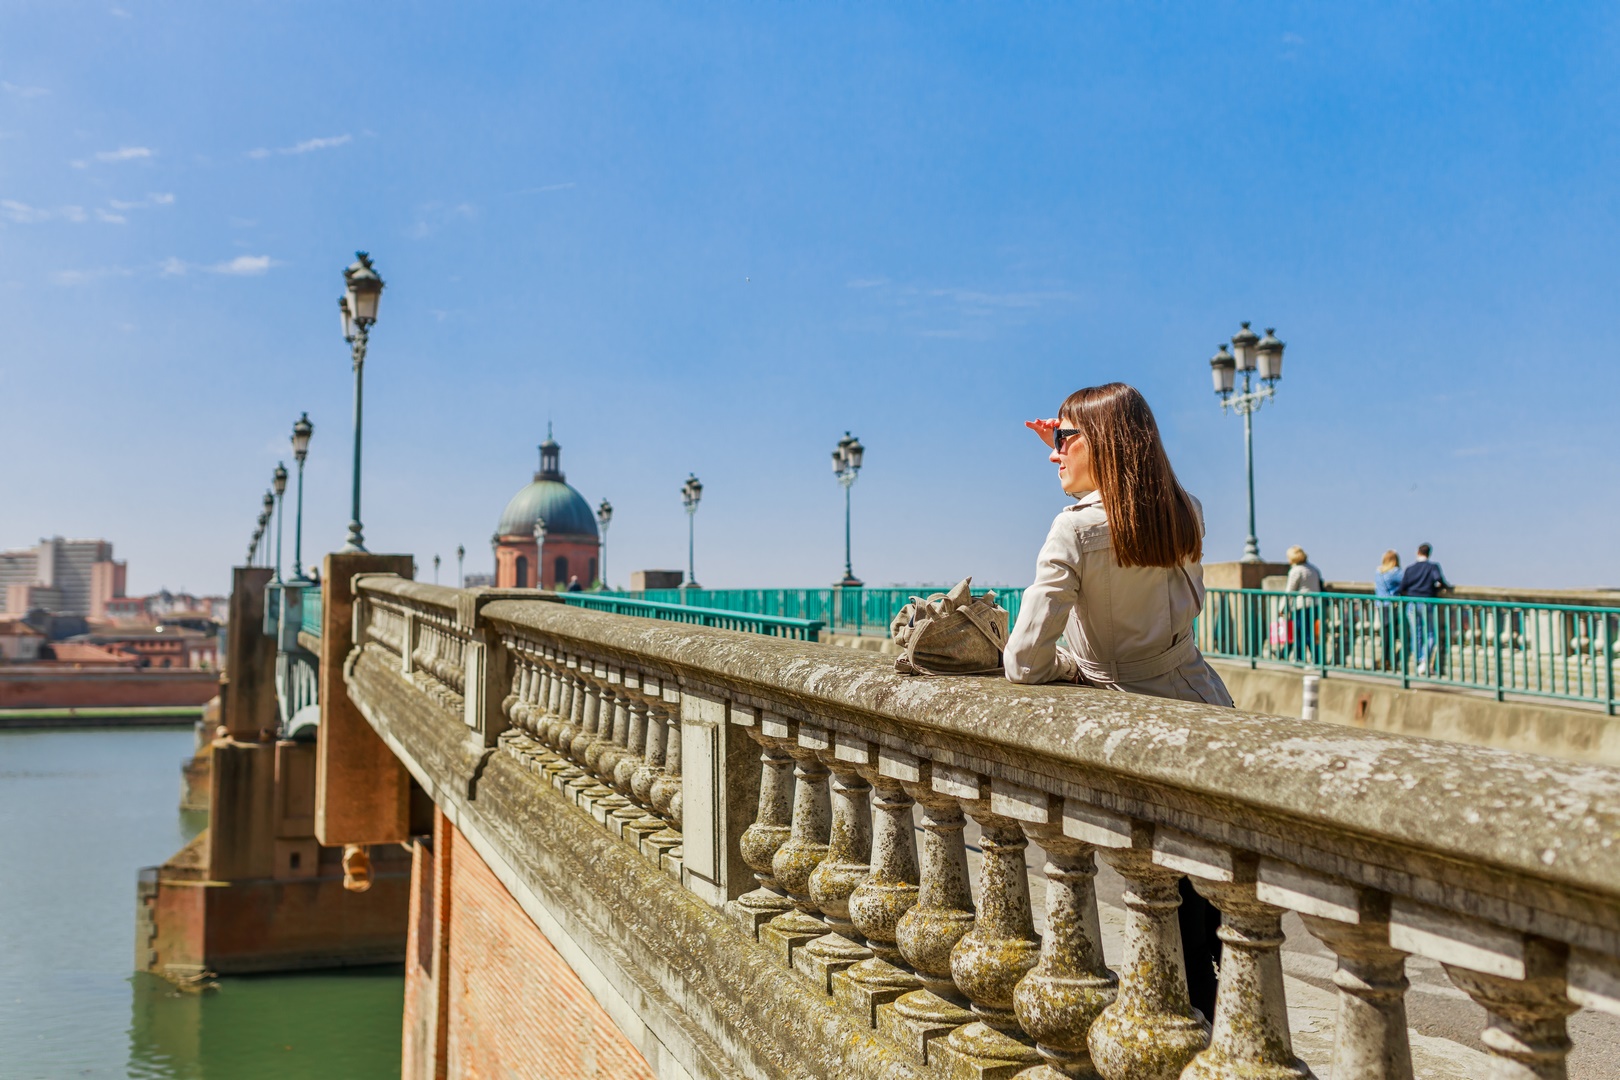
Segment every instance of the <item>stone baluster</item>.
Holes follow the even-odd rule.
[[[560,734],[571,712],[574,698],[574,686],[569,668],[569,659],[566,654],[553,650],[548,650],[548,666],[551,673],[552,697],[545,721],[541,729],[541,740],[554,754],[559,752]]]
[[[1038,963],[1041,941],[1034,928],[1024,853],[1029,845],[1019,822],[994,812],[987,782],[975,774],[935,765],[933,786],[959,799],[965,812],[981,827],[980,885],[974,927],[952,948],[950,968],[958,989],[970,1000],[974,1021],[951,1032],[943,1049],[970,1060],[1036,1064],[1041,1060],[1032,1040],[1020,1027],[1014,1006],[1016,984]]]
[[[643,757],[632,776],[632,788],[635,801],[646,809],[649,817],[653,817],[650,798],[652,783],[662,772],[664,766],[667,730],[665,726],[661,703],[661,678],[644,674],[642,699],[646,710],[646,727]]]
[[[584,751],[598,736],[603,713],[601,680],[593,663],[587,658],[581,658],[579,676],[582,682],[584,703],[572,737],[563,748],[572,765],[563,788],[565,795],[578,804],[581,800],[584,792],[597,783],[597,778],[591,774],[585,763]],[[605,676],[605,665],[601,672]]]
[[[909,776],[897,769],[904,788],[922,808],[918,900],[896,923],[896,941],[902,955],[918,977],[921,986],[878,1008],[878,1028],[926,1063],[929,1058],[929,1040],[974,1020],[950,973],[952,949],[972,928],[975,916],[967,866],[963,814],[957,799],[934,790],[931,763],[919,761]]]
[[[1334,953],[1338,961],[1333,983],[1338,987],[1338,1012],[1330,1074],[1369,1080],[1412,1080],[1413,1072],[1404,998],[1409,985],[1404,970],[1407,953],[1390,946],[1389,897],[1289,864],[1262,857],[1258,871],[1257,898],[1299,913],[1307,929]]]
[[[597,739],[585,747],[584,760],[587,767],[600,782],[611,777],[611,770],[604,772],[604,757],[622,744],[621,733],[619,729],[619,710],[621,702],[622,670],[615,666],[605,664],[600,676],[601,690],[600,718]]]
[[[1024,1031],[1034,1038],[1046,1067],[1022,1074],[1030,1079],[1058,1080],[1062,1077],[1094,1078],[1098,1075],[1091,1059],[1087,1038],[1094,1022],[1115,999],[1119,980],[1104,962],[1095,885],[1095,850],[1091,845],[1063,834],[1059,800],[1052,798],[1045,822],[1025,822],[1025,831],[1042,845],[1047,855],[1043,870],[1047,879],[1046,922],[1038,965],[1018,983],[1014,996],[1015,1011]]]
[[[583,793],[591,802],[591,813],[604,825],[608,824],[610,815],[629,805],[629,801],[611,786],[612,766],[616,761],[616,755],[623,753],[627,737],[628,717],[627,703],[622,688],[622,674],[619,668],[609,667],[603,691],[602,704],[601,737],[586,750],[587,764],[596,782]]]
[[[576,655],[570,655],[565,658],[560,657],[559,673],[565,683],[563,708],[550,730],[551,737],[550,744],[558,755],[557,759],[547,763],[546,769],[554,785],[561,789],[570,781],[578,777],[582,771],[568,756],[573,737],[582,726],[586,701],[586,684],[580,674],[581,659]]]
[[[515,642],[508,638],[501,641],[512,661],[512,681],[508,692],[501,701],[501,710],[513,726],[527,738],[528,732],[518,710],[519,704],[525,704],[530,678],[530,670],[525,657]]]
[[[629,714],[629,731],[626,746],[627,753],[620,757],[614,768],[614,786],[636,806],[636,797],[631,783],[637,769],[644,761],[647,741],[647,706],[640,694],[640,681],[637,673],[627,672],[625,687],[627,698],[626,704]]]
[[[883,771],[896,760],[905,771],[914,772],[917,759],[898,752],[880,751],[878,759],[861,764],[860,771],[872,786],[872,850],[868,876],[852,892],[847,903],[851,919],[873,955],[833,977],[834,996],[863,1016],[869,1025],[877,1025],[877,1007],[921,986],[917,974],[904,959],[895,938],[898,921],[917,903],[919,875],[912,812],[915,802],[898,780]]]
[[[678,846],[682,819],[682,764],[680,691],[668,680],[663,683],[662,710],[665,727],[664,773],[651,784],[650,797],[655,811],[669,823],[669,831]]]
[[[791,967],[794,950],[829,931],[810,892],[809,878],[828,852],[831,820],[827,770],[815,751],[827,739],[823,730],[801,724],[797,740],[786,748],[795,762],[791,833],[772,858],[772,873],[794,906],[759,929],[759,940],[772,946],[782,964]]]
[[[1152,826],[1070,800],[1065,807],[1064,832],[1097,846],[1099,855],[1125,880],[1125,953],[1118,967],[1121,980],[1115,1001],[1092,1024],[1088,1044],[1094,1068],[1106,1080],[1177,1080],[1186,1066],[1208,1044],[1210,1025],[1189,1003],[1178,915],[1181,874],[1154,863]]]
[[[611,726],[611,697],[607,684],[607,665],[600,661],[593,663],[585,660],[581,667],[582,676],[587,680],[587,702],[584,723],[576,733],[569,747],[569,757],[590,772],[589,755],[590,748],[601,739]]]
[[[654,812],[668,824],[666,828],[648,838],[649,843],[678,859],[681,840],[681,754],[680,695],[678,689],[667,678],[663,683],[662,702],[660,708],[665,731],[664,768],[649,787],[649,796]]]
[[[1272,1080],[1312,1077],[1309,1068],[1293,1054],[1280,952],[1285,939],[1281,926],[1283,910],[1257,897],[1258,856],[1205,842],[1174,830],[1159,829],[1154,840],[1154,859],[1161,865],[1188,875],[1195,889],[1221,910],[1222,924],[1218,933],[1224,947],[1210,1045],[1198,1054],[1182,1073],[1182,1080],[1242,1080],[1259,1076]]]
[[[789,722],[765,713],[755,725],[747,729],[749,735],[761,748],[761,774],[759,798],[755,819],[741,835],[740,844],[743,859],[753,872],[759,887],[739,897],[728,905],[727,910],[757,939],[760,926],[794,906],[774,876],[773,858],[791,836],[793,789],[791,778],[793,759],[787,748],[793,741]]]
[[[1524,937],[1517,965],[1512,974],[1489,973],[1450,963],[1443,965],[1451,981],[1486,1011],[1486,1025],[1480,1037],[1495,1066],[1489,1080],[1565,1080],[1571,1043],[1567,1030],[1567,1017],[1579,1009],[1569,998],[1567,982],[1568,946],[1537,938]]]
[[[830,790],[831,822],[828,852],[808,879],[811,897],[829,928],[829,933],[811,941],[793,955],[796,968],[810,976],[825,992],[832,993],[831,976],[873,955],[850,917],[849,898],[870,871],[872,827],[869,798],[871,787],[851,759],[867,760],[870,750],[864,741],[840,737],[834,746],[818,748],[818,757],[831,773]]]
[[[647,811],[635,801],[631,782],[636,768],[642,764],[645,750],[647,706],[642,696],[641,673],[634,669],[625,669],[618,704],[625,718],[626,734],[622,749],[613,756],[607,779],[623,801],[604,821],[614,834],[639,845],[639,834],[625,831],[632,823],[642,818]]]

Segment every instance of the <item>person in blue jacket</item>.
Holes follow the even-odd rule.
[[[1443,666],[1443,649],[1437,649],[1437,605],[1422,603],[1409,606],[1416,674],[1421,675],[1438,674]],[[1430,559],[1432,549],[1429,543],[1420,543],[1414,563],[1407,567],[1396,590],[1398,596],[1431,600],[1439,596],[1442,590],[1449,591],[1452,587],[1439,564]]]

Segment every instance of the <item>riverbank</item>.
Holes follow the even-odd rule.
[[[161,706],[9,709],[0,709],[0,730],[29,730],[80,729],[114,727],[180,727],[193,725],[203,717],[205,705]]]

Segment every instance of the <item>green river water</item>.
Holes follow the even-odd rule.
[[[133,973],[136,880],[139,868],[162,863],[203,826],[205,816],[178,812],[180,762],[192,752],[190,728],[0,733],[0,1080],[113,1077],[255,1080],[259,1078],[391,1078],[399,1076],[403,982],[398,968],[220,979],[218,990],[200,995],[178,994],[162,979]]]

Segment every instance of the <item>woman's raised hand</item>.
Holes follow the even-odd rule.
[[[1054,439],[1053,433],[1060,425],[1060,420],[1056,418],[1040,419],[1026,421],[1025,426],[1036,433],[1049,448],[1053,447]]]

